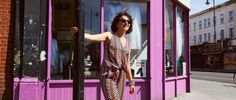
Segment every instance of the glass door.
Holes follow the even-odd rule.
[[[70,30],[72,26],[75,22],[75,17],[74,17],[76,13],[74,10],[75,4],[75,0],[65,0],[67,1],[61,0],[52,0],[52,22],[51,27],[52,25],[51,34],[51,51],[50,78],[52,80],[68,80],[72,79],[72,67],[73,63],[72,61],[73,57],[72,55],[74,52],[73,38],[71,33]]]
[[[83,99],[84,79],[84,55],[83,24],[83,17],[84,19],[83,12],[83,0],[49,0],[49,18],[48,47],[48,77],[49,81],[47,83],[47,99],[51,100],[64,99],[73,99],[71,98]],[[72,26],[77,26],[80,31],[73,35],[71,31]]]
[[[84,79],[92,79],[97,82],[99,78],[100,56],[100,43],[96,43],[92,42],[84,41],[84,33],[95,34],[100,34],[100,0],[50,0],[51,2],[49,5],[49,42],[48,40],[49,49],[48,79],[49,79],[48,86],[47,99],[54,99],[58,97],[58,95],[65,96],[63,95],[68,95],[68,97],[63,97],[63,99],[69,99],[76,98],[80,99],[84,98],[84,92],[86,92],[86,84],[84,87]],[[76,26],[79,28],[79,32],[73,35],[71,32],[71,27]]]
[[[87,73],[84,73],[84,78],[89,79],[98,79],[99,68],[100,58],[100,43],[84,41],[83,36],[84,33],[95,34],[100,34],[100,0],[66,0],[68,1],[60,0],[53,0],[52,5],[52,28],[51,35],[52,39],[51,44],[51,71],[50,77],[51,75],[51,80],[72,80],[73,76],[72,66],[79,66],[78,64],[80,61],[82,66],[83,65],[86,67],[83,69]],[[76,26],[79,28],[79,32],[73,36],[70,30],[72,26]],[[76,55],[80,53],[80,56]],[[72,65],[76,63],[78,65]]]

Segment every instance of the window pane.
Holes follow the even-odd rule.
[[[167,77],[174,76],[174,70],[173,55],[173,28],[174,30],[173,25],[173,12],[172,5],[170,5],[170,4],[166,2],[165,15],[165,59],[166,75]]]
[[[207,42],[207,35],[208,34],[204,33],[204,42]]]
[[[233,32],[233,28],[229,28],[229,38],[232,38],[230,39],[234,38]]]
[[[74,50],[72,46],[72,36],[70,30],[72,26],[75,22],[74,17],[75,19],[75,0],[66,1],[62,0],[53,0],[53,26],[51,50],[51,79],[72,79],[72,66],[73,50]],[[84,74],[85,78],[98,78],[99,67],[100,57],[100,45],[97,43],[88,42],[86,41],[84,45],[84,58],[85,70]],[[87,0],[82,4],[84,4],[83,9],[87,9],[84,12],[84,30],[86,33],[95,34],[99,34],[100,32],[100,1],[98,0]]]
[[[84,48],[85,53],[84,57],[85,71],[84,73],[85,79],[97,79],[99,78],[100,66],[100,43],[95,42],[91,42],[85,41]],[[85,33],[94,34],[100,34],[100,0],[85,0],[84,3],[85,10],[84,13],[84,23]]]
[[[199,30],[202,29],[202,21],[199,21]]]
[[[208,27],[207,26],[207,19],[204,19],[204,28]]]
[[[202,34],[200,34],[199,37],[199,42],[197,43],[201,43],[202,41]]]
[[[110,31],[111,33],[111,29],[110,27],[113,19],[116,15],[117,13],[122,12],[127,12],[132,16],[133,20],[133,31],[129,34],[126,36],[129,41],[131,44],[131,58],[130,56],[131,64],[131,68],[132,74],[134,78],[145,78],[147,74],[146,75],[147,65],[147,20],[147,5],[146,0],[133,1],[129,0],[119,0],[105,0],[105,15],[104,24],[105,22],[104,29],[106,31]]]
[[[220,32],[221,36],[221,40],[225,39],[224,38],[224,30],[221,30],[221,34]]]
[[[177,39],[176,43],[177,41],[176,52],[176,56],[177,70],[178,76],[182,75],[186,75],[186,62],[185,60],[186,58],[184,54],[185,52],[184,48],[185,44],[185,40],[184,36],[185,38],[184,29],[184,24],[183,13],[182,11],[178,9],[177,11],[176,18],[176,41]],[[205,38],[205,35],[204,36]]]
[[[66,2],[59,0],[53,0],[53,13],[52,30],[51,53],[51,66],[50,71],[51,79],[71,79],[71,73],[70,76],[72,65],[71,67],[72,52],[73,48],[72,47],[72,37],[70,31],[71,25],[73,25],[74,21],[74,1]]]
[[[211,42],[211,35],[212,34],[208,33],[208,42]]]
[[[211,21],[209,17],[208,19],[208,27],[212,26],[211,25]]]
[[[224,14],[221,14],[220,17],[220,24],[224,24]]]
[[[233,20],[233,11],[229,11],[229,22],[232,22]]]

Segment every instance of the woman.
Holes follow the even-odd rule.
[[[111,27],[112,31],[113,32],[105,32],[101,34],[94,35],[86,34],[85,32],[85,39],[87,40],[100,42],[104,42],[105,44],[105,55],[102,67],[100,76],[102,89],[106,100],[119,100],[123,99],[123,93],[125,85],[125,82],[126,76],[129,81],[130,93],[133,94],[135,90],[134,83],[132,79],[130,65],[130,44],[129,44],[127,39],[126,39],[125,35],[130,33],[131,31],[132,33],[132,23],[133,25],[132,17],[127,13],[122,12],[117,14],[117,16],[113,19]],[[74,33],[78,32],[78,28],[76,27],[72,27],[72,32]]]

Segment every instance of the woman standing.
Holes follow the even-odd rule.
[[[127,13],[121,12],[116,15],[117,16],[113,19],[111,27],[112,31],[113,32],[105,32],[101,34],[94,35],[86,34],[85,32],[85,39],[87,40],[99,42],[104,42],[105,44],[105,48],[104,52],[105,52],[103,64],[102,66],[100,80],[103,92],[106,99],[107,100],[122,100],[123,98],[123,93],[125,85],[125,82],[126,76],[129,81],[130,93],[133,94],[135,90],[134,83],[132,79],[130,65],[130,45],[125,35],[130,33],[132,30],[133,22],[132,17]],[[76,27],[72,27],[72,32],[74,33],[78,32],[78,28]]]

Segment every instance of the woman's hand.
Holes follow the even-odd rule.
[[[75,26],[71,28],[71,31],[73,35],[80,30]]]
[[[135,90],[135,86],[131,85],[130,88],[130,94],[133,94]]]

